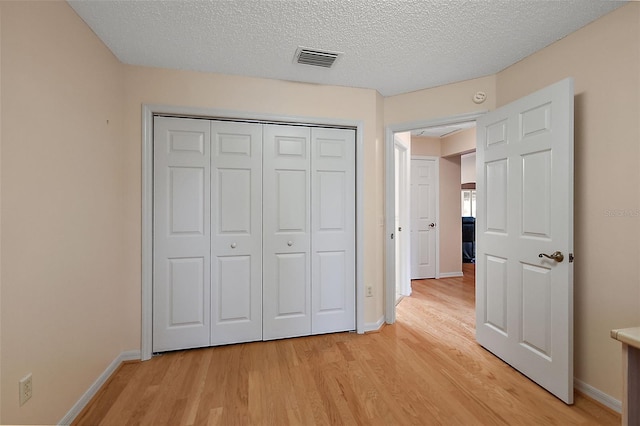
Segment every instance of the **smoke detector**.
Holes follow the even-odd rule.
[[[295,54],[294,59],[295,63],[326,68],[331,68],[335,63],[343,54],[342,52],[329,51],[303,47],[298,47]]]

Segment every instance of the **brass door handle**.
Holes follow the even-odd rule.
[[[546,258],[554,260],[559,263],[563,261],[564,260],[564,256],[560,251],[556,251],[550,255],[543,253],[539,253],[539,258],[541,258],[546,257]]]

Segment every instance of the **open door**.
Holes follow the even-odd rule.
[[[485,115],[477,121],[477,211],[476,338],[480,344],[568,404],[573,404],[573,89],[573,79],[566,79]]]

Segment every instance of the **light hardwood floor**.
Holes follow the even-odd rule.
[[[577,393],[575,406],[567,406],[476,344],[474,340],[474,292],[473,265],[465,265],[465,278],[413,281],[413,295],[402,300],[398,306],[396,324],[384,327],[380,332],[363,335],[344,333],[176,352],[156,357],[146,363],[124,363],[73,423],[77,425],[180,425],[203,424],[240,425],[336,425],[340,424],[385,425],[620,425],[620,416]]]

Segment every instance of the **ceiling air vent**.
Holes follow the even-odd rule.
[[[340,52],[335,52],[299,47],[296,52],[294,59],[296,63],[327,68],[331,68],[342,53]]]

